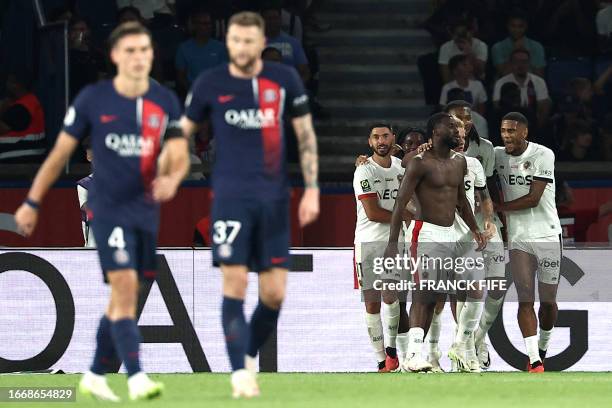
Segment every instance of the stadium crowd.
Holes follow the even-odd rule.
[[[126,21],[141,21],[152,31],[155,43],[155,63],[151,74],[154,79],[177,92],[184,99],[193,81],[199,74],[228,60],[224,39],[228,18],[239,10],[259,11],[266,21],[268,45],[263,58],[280,61],[297,69],[311,97],[311,108],[315,116],[326,114],[317,101],[318,59],[316,49],[307,36],[308,31],[320,31],[328,28],[315,19],[313,12],[317,5],[317,0],[227,0],[158,0],[154,1],[132,0],[100,1],[66,0],[42,0],[48,24],[66,21],[68,25],[69,67],[69,102],[87,85],[114,75],[114,69],[108,57],[106,38],[113,28]],[[45,135],[43,105],[33,90],[34,73],[23,69],[8,74],[5,88],[7,97],[0,106],[0,163],[39,163],[54,143],[53,135]],[[210,131],[204,127],[192,148],[192,162],[206,161],[210,148]],[[85,148],[81,150],[75,161],[86,162]],[[5,13],[10,13],[9,0],[2,7]],[[289,148],[296,151],[296,145]]]
[[[612,160],[612,10],[612,0],[432,0],[433,11],[424,24],[438,48],[437,52],[419,57],[419,67],[424,84],[427,104],[443,106],[453,100],[464,100],[472,104],[476,113],[474,122],[480,136],[489,138],[494,145],[501,145],[499,130],[500,118],[510,111],[521,111],[535,126],[530,126],[530,139],[551,148],[555,152],[557,160],[571,162]]]

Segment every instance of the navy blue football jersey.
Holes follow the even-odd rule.
[[[141,228],[150,231],[156,231],[159,223],[159,206],[152,198],[152,182],[157,174],[157,161],[165,139],[182,136],[179,122],[181,111],[178,99],[172,92],[151,80],[149,89],[143,96],[136,98],[129,98],[118,94],[111,80],[107,80],[86,87],[80,92],[67,112],[64,121],[64,131],[79,140],[89,135],[91,139],[94,177],[89,194],[89,207],[94,219],[107,220],[118,225]]]
[[[262,72],[254,79],[242,79],[231,76],[228,63],[202,73],[196,80],[186,101],[186,117],[198,124],[209,117],[215,141],[215,162],[213,170],[212,185],[215,197],[277,199],[288,196],[288,178],[286,170],[284,128],[286,119],[302,116],[309,112],[308,98],[295,69],[278,63],[264,62]]]

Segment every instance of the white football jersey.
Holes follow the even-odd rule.
[[[528,194],[533,180],[542,180],[548,182],[537,206],[533,208],[516,211],[506,211],[506,216],[509,241],[527,241],[531,239],[546,237],[561,234],[561,228],[555,204],[554,153],[549,148],[529,141],[526,151],[518,157],[506,153],[504,147],[495,147],[495,163],[505,202],[514,200]]]
[[[479,160],[484,170],[484,173],[487,178],[492,176],[494,172],[495,168],[495,156],[493,144],[488,140],[480,138],[480,143],[470,139],[467,150],[465,152],[465,156],[473,157]]]
[[[483,167],[477,158],[466,156],[467,169],[467,173],[464,177],[464,185],[467,198],[474,213],[475,210],[475,188],[482,189],[486,188],[486,179]]]
[[[402,177],[404,173],[404,169],[401,165],[401,160],[393,156],[390,168],[381,167],[370,157],[366,163],[357,167],[354,174],[353,185],[356,199],[357,211],[357,217],[354,243],[385,241],[389,240],[390,225],[386,223],[371,222],[368,218],[361,202],[363,198],[373,197],[377,198],[379,206],[385,210],[392,211],[397,197]]]

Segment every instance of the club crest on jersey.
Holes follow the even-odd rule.
[[[530,168],[531,164],[529,161],[527,161],[523,164],[523,168],[526,170]]]
[[[147,123],[148,126],[154,129],[156,129],[160,127],[161,123],[161,118],[157,115],[153,114],[149,116]]]
[[[275,116],[275,110],[271,108],[267,108],[262,111],[261,109],[247,109],[239,110],[231,109],[225,112],[224,119],[230,125],[238,127],[242,129],[257,129],[274,127],[276,123]]]
[[[277,93],[275,90],[271,89],[266,89],[263,94],[263,98],[264,102],[269,103],[276,101],[277,97]]]

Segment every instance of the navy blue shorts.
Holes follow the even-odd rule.
[[[157,234],[152,232],[131,227],[125,227],[112,224],[105,220],[98,220],[94,219],[92,222],[92,227],[97,246],[98,253],[104,277],[104,281],[108,283],[107,273],[115,270],[124,269],[133,269],[137,271],[140,279],[155,280],[156,270],[156,250]]]
[[[216,267],[221,264],[234,265],[246,265],[251,271],[258,272],[264,271],[273,267],[287,268],[289,264],[289,200],[262,201],[258,200],[217,198],[213,202],[211,217],[211,231],[213,246],[213,262]]]

